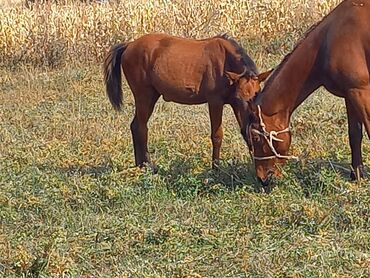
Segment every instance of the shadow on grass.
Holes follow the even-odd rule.
[[[255,192],[259,191],[258,184],[255,179],[251,165],[241,162],[221,162],[217,169],[205,168],[201,172],[197,173],[193,170],[197,167],[194,165],[195,161],[191,159],[176,159],[166,168],[160,168],[158,173],[163,179],[168,189],[176,195],[182,197],[209,195],[215,195],[222,194],[229,191],[234,191],[241,188],[249,192]]]
[[[199,162],[199,160],[192,158],[176,158],[163,166],[159,165],[159,169],[158,174],[155,174],[149,169],[141,171],[136,171],[134,167],[132,171],[127,171],[130,175],[136,177],[125,180],[127,170],[119,171],[110,160],[97,165],[72,165],[67,167],[54,169],[44,165],[43,168],[54,172],[58,172],[64,175],[81,177],[87,175],[95,179],[99,179],[104,176],[105,186],[111,184],[113,179],[118,184],[124,184],[133,188],[137,188],[141,193],[143,189],[150,190],[158,186],[166,188],[176,196],[184,198],[192,198],[200,196],[220,195],[241,189],[246,192],[260,193],[264,191],[259,183],[256,179],[252,163],[247,162],[237,161],[222,161],[217,169],[213,169],[209,166]],[[310,160],[303,160],[296,162],[290,162],[284,168],[284,176],[280,179],[276,180],[271,189],[275,187],[285,188],[290,191],[309,196],[324,194],[335,194],[346,190],[346,182],[350,181],[350,165],[347,163],[338,162],[334,160],[324,160],[320,159]],[[369,167],[365,167],[365,172],[369,173]],[[115,176],[119,173],[118,178],[114,178],[111,175]],[[369,182],[367,179],[362,182]]]
[[[302,161],[294,163],[289,163],[284,169],[286,174],[282,179],[277,182],[279,186],[298,186],[302,191],[306,197],[318,194],[322,195],[335,194],[345,191],[346,187],[345,184],[352,179],[350,179],[351,167],[349,163],[344,163],[329,159],[328,160],[318,159],[313,159],[315,160]],[[369,173],[369,168],[365,166],[365,173]],[[368,182],[368,178],[366,178],[359,182]]]
[[[59,170],[64,173],[65,173],[69,176],[79,176],[88,175],[97,178],[110,173],[113,171],[113,166],[109,163],[103,163],[105,164],[95,165],[96,166],[88,165],[79,166],[81,165],[72,165],[68,167],[62,168]]]
[[[36,166],[40,169],[45,171],[58,173],[66,175],[69,177],[74,176],[81,176],[88,175],[97,178],[110,173],[114,171],[112,163],[108,162],[100,164],[96,165],[70,165],[66,167],[58,167],[45,164]]]

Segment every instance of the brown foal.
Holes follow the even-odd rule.
[[[363,175],[363,162],[361,148],[363,125],[370,138],[370,83],[369,78],[370,56],[370,0],[347,0],[340,4],[321,21],[312,28],[290,54],[286,56],[267,82],[263,90],[250,105],[252,112],[247,123],[248,143],[249,147],[253,154],[257,176],[264,185],[268,185],[272,176],[280,174],[276,166],[290,158],[287,154],[291,143],[291,135],[289,131],[290,118],[294,110],[314,91],[322,85],[334,95],[344,98],[347,110],[349,139],[352,155],[352,179],[360,179]]]
[[[213,146],[212,156],[213,166],[219,161],[221,143],[223,138],[222,123],[222,113],[224,104],[230,104],[245,138],[246,115],[248,107],[247,103],[260,89],[260,82],[266,79],[270,72],[259,74],[256,65],[239,44],[231,38],[224,35],[202,40],[187,39],[161,34],[148,34],[134,41],[113,46],[107,55],[104,64],[104,74],[107,94],[111,103],[116,110],[122,106],[121,66],[135,100],[135,115],[131,124],[136,166],[142,166],[146,163],[150,163],[147,144],[148,138],[148,132],[147,123],[161,94],[164,100],[188,105],[208,103],[211,125],[211,138]]]

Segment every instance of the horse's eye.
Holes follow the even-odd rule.
[[[255,142],[259,142],[260,140],[260,136],[256,134],[253,134],[252,136],[252,140]]]

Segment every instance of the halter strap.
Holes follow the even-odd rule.
[[[254,156],[254,150],[252,153],[253,158],[256,160],[267,160],[276,158],[283,159],[293,159],[298,160],[298,157],[294,156],[286,155],[282,155],[277,152],[273,144],[273,141],[282,142],[284,140],[277,138],[277,135],[290,131],[290,128],[288,127],[283,130],[279,131],[273,131],[267,132],[265,123],[263,122],[261,110],[260,105],[257,105],[259,120],[260,120],[260,124],[262,131],[255,129],[252,128],[251,131],[252,132],[261,136],[265,138],[273,154],[272,156],[268,156],[260,157]]]

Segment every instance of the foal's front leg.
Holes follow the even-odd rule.
[[[214,169],[218,167],[218,165],[220,158],[220,150],[222,142],[223,136],[222,123],[223,103],[209,103],[209,109],[211,124],[211,138],[213,147],[212,156],[212,168]]]

